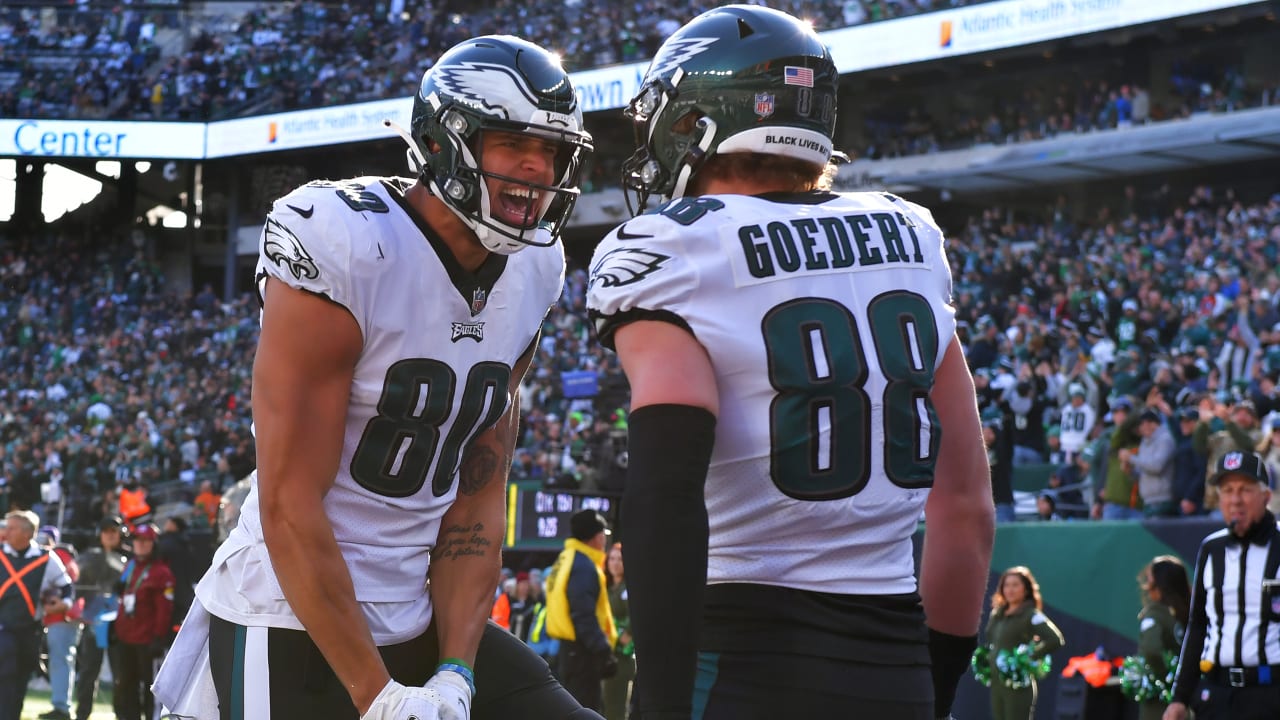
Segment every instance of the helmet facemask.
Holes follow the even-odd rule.
[[[711,117],[696,111],[687,112],[669,124],[662,121],[678,92],[677,88],[684,71],[677,69],[670,81],[661,78],[647,84],[624,111],[624,115],[632,121],[636,136],[636,152],[623,163],[623,191],[629,212],[634,215],[644,211],[651,195],[656,194],[677,197],[683,196],[693,175],[710,156],[709,151],[717,137],[717,124]],[[653,143],[655,132],[666,132],[678,158],[674,164],[674,173],[667,170],[657,156],[658,152]],[[659,130],[668,125],[669,131]]]
[[[580,192],[577,186],[581,172],[584,152],[591,152],[591,142],[579,134],[550,127],[496,120],[480,116],[466,108],[454,105],[440,108],[436,136],[425,133],[416,140],[428,153],[419,175],[432,194],[443,201],[477,236],[486,249],[501,254],[514,253],[528,246],[545,247],[553,245],[571,214]],[[483,134],[487,132],[502,132],[545,139],[558,144],[551,184],[541,184],[484,170]],[[525,208],[526,224],[512,224],[494,213],[494,205],[505,201],[494,197],[489,180],[522,188],[530,194],[529,206]],[[435,152],[426,140],[435,141]]]

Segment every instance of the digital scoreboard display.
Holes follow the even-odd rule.
[[[508,488],[508,510],[506,540],[504,544],[508,547],[561,547],[564,539],[570,537],[570,518],[576,513],[585,509],[594,510],[602,514],[612,526],[616,524],[618,497],[613,495],[552,489],[513,483]]]

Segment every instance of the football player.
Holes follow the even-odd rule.
[[[262,307],[260,342],[254,366],[254,410],[258,468],[238,523],[196,589],[198,600],[156,685],[168,708],[204,720],[238,718],[368,719],[593,718],[556,683],[543,660],[512,636],[486,623],[499,574],[506,476],[511,463],[519,410],[518,387],[534,353],[542,320],[563,287],[564,255],[556,237],[573,208],[582,161],[592,148],[570,80],[554,55],[515,37],[487,36],[463,42],[441,56],[422,79],[407,136],[415,179],[375,177],[307,184],[277,201],[264,223],[257,277]]]
[[[951,279],[940,230],[926,209],[886,193],[829,192],[837,95],[837,68],[810,25],[784,13],[756,6],[727,6],[701,14],[668,39],[654,58],[627,112],[635,125],[638,148],[624,166],[624,183],[643,209],[654,196],[668,200],[619,226],[596,248],[587,302],[603,344],[615,348],[632,387],[629,473],[622,506],[641,718],[945,718],[976,641],[993,539],[993,503],[973,384],[954,332]],[[922,510],[927,518],[922,576],[917,590],[911,540]]]

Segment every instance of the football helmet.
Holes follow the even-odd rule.
[[[693,174],[713,155],[749,152],[782,155],[824,166],[832,157],[838,73],[830,52],[810,25],[783,12],[759,6],[731,5],[710,10],[690,21],[663,43],[649,66],[638,92],[623,113],[632,120],[637,150],[623,165],[623,182],[629,209],[642,212],[650,195],[682,197]]]
[[[433,195],[445,203],[476,235],[488,250],[507,255],[530,245],[547,246],[553,244],[572,211],[578,195],[578,179],[586,156],[593,150],[592,138],[583,128],[582,113],[569,78],[556,56],[529,42],[510,36],[482,36],[459,44],[441,56],[425,74],[414,101],[410,126],[410,165]],[[480,134],[488,129],[536,136],[558,142],[553,185],[543,185],[483,171]],[[509,225],[491,212],[499,198],[492,197],[486,179],[495,178],[507,184],[524,185],[527,190],[509,201],[529,203],[534,220],[526,228]]]

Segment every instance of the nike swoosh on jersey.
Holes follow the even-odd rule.
[[[285,205],[306,220],[307,219],[311,218],[314,212],[314,205],[304,210],[290,204]]]
[[[619,227],[616,234],[617,238],[621,240],[644,239],[653,238],[653,235],[649,234],[642,234],[630,233],[626,231],[626,223]]]

